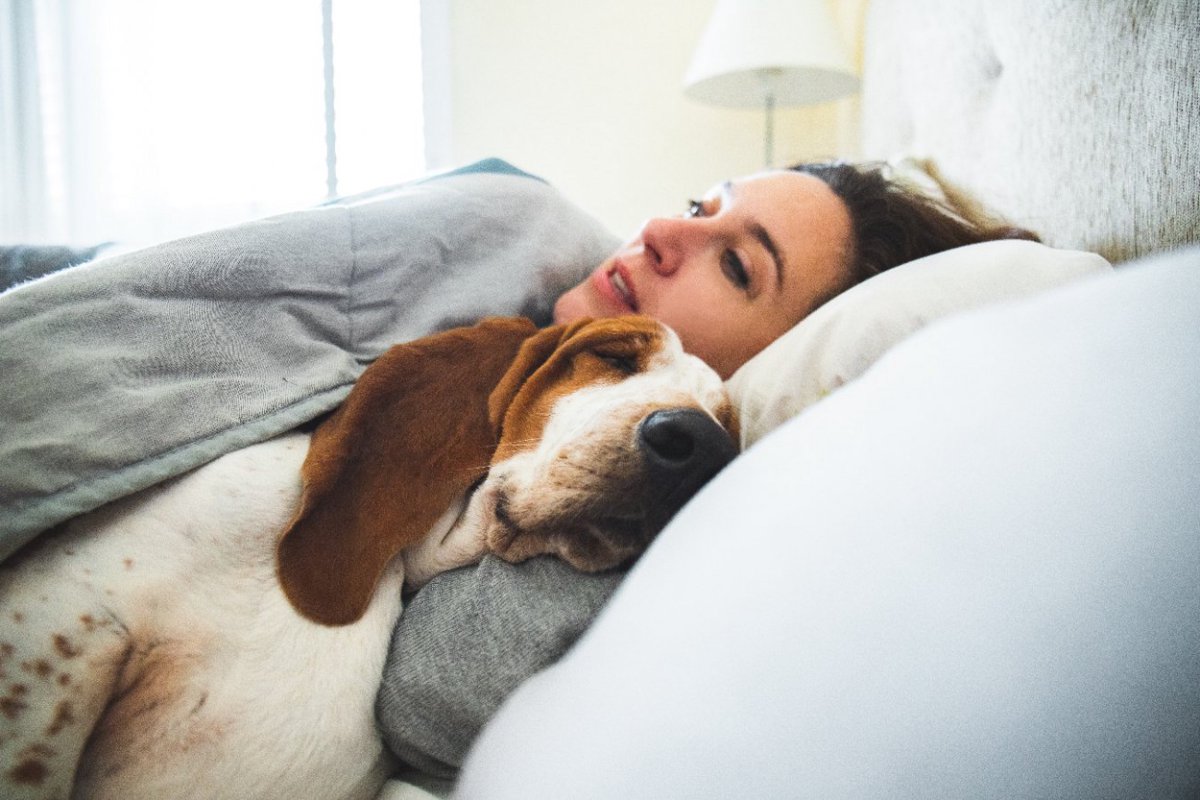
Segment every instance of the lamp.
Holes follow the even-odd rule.
[[[858,91],[859,83],[840,40],[826,0],[718,0],[684,79],[684,94],[695,100],[724,107],[744,108],[761,107],[765,109],[764,156],[767,168],[772,165],[774,154],[774,110],[777,105],[806,105],[832,100]]]

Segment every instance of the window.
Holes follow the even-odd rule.
[[[420,13],[420,0],[209,0],[161,3],[150,0],[16,0],[3,6],[10,16],[0,20],[0,135],[0,242],[90,245],[106,241],[141,244],[315,204],[332,192],[346,194],[404,180],[424,171]]]

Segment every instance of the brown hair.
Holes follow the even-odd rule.
[[[1041,241],[1033,232],[987,219],[980,221],[970,220],[948,203],[887,177],[885,164],[859,164],[838,161],[795,164],[788,169],[814,176],[826,183],[845,205],[850,215],[852,232],[846,282],[818,301],[817,306],[868,278],[909,261],[960,246],[999,239],[1022,239]]]

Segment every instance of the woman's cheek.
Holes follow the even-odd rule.
[[[563,324],[571,322],[586,316],[595,316],[590,311],[586,299],[586,283],[581,283],[560,296],[554,305],[553,317],[555,324]]]

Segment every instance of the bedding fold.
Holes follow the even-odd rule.
[[[231,450],[275,436],[335,408],[366,365],[390,345],[490,315],[524,315],[546,323],[555,298],[613,250],[619,240],[549,185],[495,159],[391,189],[198,235],[73,267],[0,293],[0,372],[6,385],[0,401],[0,559],[6,558],[39,532],[81,513],[199,466]]]

